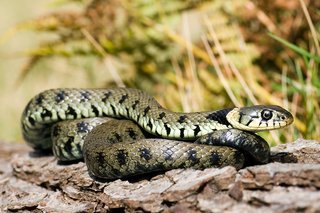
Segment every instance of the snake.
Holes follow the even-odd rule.
[[[279,106],[273,105],[257,105],[246,107],[240,107],[226,108],[212,111],[194,112],[173,112],[163,107],[148,93],[138,89],[128,88],[93,89],[67,88],[58,88],[43,91],[32,98],[24,109],[21,119],[22,134],[25,141],[36,150],[52,150],[55,156],[61,161],[70,161],[84,159],[90,174],[98,178],[109,179],[126,178],[142,174],[179,168],[186,168],[203,169],[211,167],[222,167],[230,165],[239,169],[246,165],[268,162],[270,151],[268,143],[255,132],[278,129],[290,125],[294,120],[291,113]]]

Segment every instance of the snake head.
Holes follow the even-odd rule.
[[[245,130],[250,131],[260,131],[278,129],[290,125],[294,119],[291,113],[284,109],[278,106],[270,105],[256,105],[256,106],[237,108],[235,108],[227,114],[227,119],[232,126],[237,129]]]

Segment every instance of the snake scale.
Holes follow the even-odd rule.
[[[214,111],[186,113],[174,112],[165,109],[152,97],[140,90],[127,88],[116,88],[112,89],[53,89],[42,92],[31,99],[24,111],[21,119],[23,136],[27,143],[37,150],[53,149],[54,154],[62,161],[75,160],[84,158],[89,171],[92,175],[100,178],[111,179],[126,177],[154,171],[159,171],[177,168],[193,168],[202,169],[210,167],[222,167],[228,165],[232,165],[239,169],[246,163],[264,163],[268,161],[270,151],[267,142],[253,132],[282,128],[293,122],[293,117],[289,112],[278,106],[260,105],[249,107],[223,109]]]

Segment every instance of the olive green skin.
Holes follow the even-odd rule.
[[[114,89],[56,89],[44,91],[33,98],[26,107],[22,116],[22,130],[25,140],[36,149],[51,149],[53,144],[53,152],[61,160],[73,160],[81,158],[83,154],[90,173],[98,177],[110,179],[126,177],[148,172],[178,168],[194,168],[221,167],[227,165],[232,165],[239,169],[243,166],[245,159],[254,159],[253,161],[263,163],[268,161],[269,153],[269,148],[267,144],[261,137],[249,132],[276,129],[289,125],[293,120],[292,114],[278,106],[258,106],[227,109],[205,112],[183,113],[172,112],[163,108],[151,97],[146,93],[140,90],[124,88],[116,88]],[[97,117],[111,117],[129,119],[124,121],[106,121]],[[151,135],[158,138],[154,139],[143,139]],[[235,147],[216,146],[220,144]],[[244,157],[248,153],[251,158]],[[92,122],[88,118],[96,120]]]
[[[114,120],[101,124],[95,128],[86,136],[83,148],[83,155],[89,171],[93,176],[106,179],[112,179],[128,177],[150,172],[161,171],[178,168],[186,168],[203,169],[213,167],[219,168],[226,166],[233,166],[237,169],[242,168],[245,164],[259,164],[268,162],[270,151],[267,142],[260,137],[251,133],[234,129],[218,130],[214,133],[203,136],[193,143],[182,141],[163,139],[145,139],[143,131],[132,121],[122,120]],[[117,133],[122,132],[122,134]]]

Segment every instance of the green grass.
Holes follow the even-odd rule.
[[[306,138],[320,140],[320,108],[319,104],[320,92],[320,76],[319,72],[320,58],[319,56],[304,49],[281,38],[272,34],[269,34],[272,38],[276,40],[286,47],[290,49],[299,54],[301,58],[295,58],[289,66],[293,69],[294,76],[286,78],[287,84],[290,85],[290,89],[286,91],[288,97],[293,97],[294,95],[298,95],[300,100],[297,103],[291,102],[292,108],[297,109],[297,115],[298,122],[300,122],[297,126],[299,130],[294,132],[298,136],[298,132],[301,132],[302,137]]]

